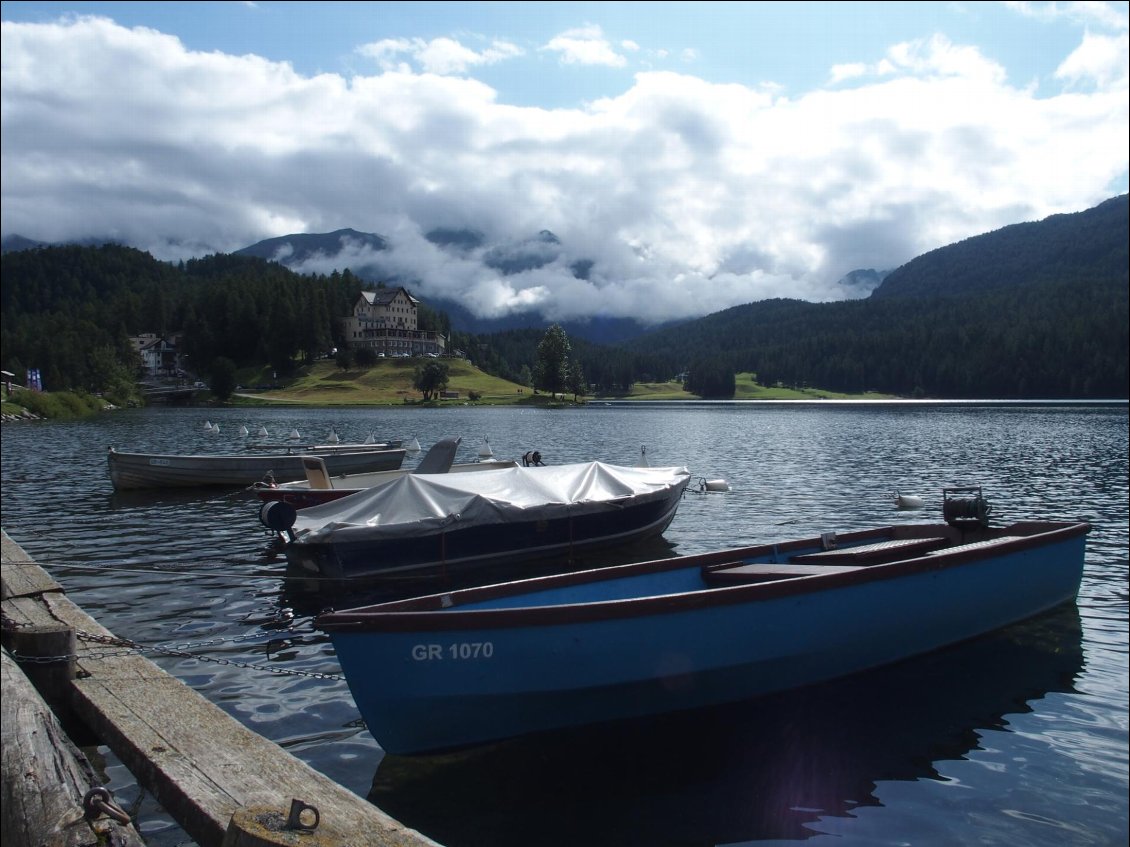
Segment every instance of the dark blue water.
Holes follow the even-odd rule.
[[[424,410],[410,408],[120,411],[75,423],[5,423],[2,438],[3,528],[62,583],[70,597],[117,635],[156,647],[148,656],[235,717],[402,821],[446,845],[693,845],[798,843],[848,845],[1125,845],[1128,834],[1128,416],[1126,404],[757,404],[542,410],[468,407]],[[498,459],[539,449],[549,464],[592,459],[634,465],[643,446],[652,465],[686,465],[697,479],[728,479],[730,493],[688,494],[662,542],[632,555],[671,555],[888,523],[938,519],[944,486],[981,485],[999,523],[1023,518],[1084,519],[1093,523],[1079,602],[973,643],[874,673],[753,703],[614,726],[582,729],[443,756],[386,758],[362,725],[326,638],[309,624],[322,598],[295,597],[282,578],[283,562],[246,492],[113,493],[106,470],[105,449],[213,453],[235,449],[262,424],[279,441],[297,427],[305,440],[322,441],[333,426],[344,441],[417,437],[424,448],[445,435],[463,436],[459,461],[474,461],[486,441]],[[190,843],[103,749],[115,798],[137,811],[148,841],[163,847]],[[926,498],[923,511],[895,511],[894,490]],[[185,650],[194,658],[164,655],[159,648]]]

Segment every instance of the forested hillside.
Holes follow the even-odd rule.
[[[869,391],[915,397],[962,398],[1123,398],[1127,396],[1127,287],[1076,281],[1046,284],[1029,289],[1006,289],[978,297],[866,301],[830,304],[772,301],[734,308],[683,327],[684,332],[637,340],[646,349],[665,349],[670,357],[719,374],[753,372],[760,384],[816,387],[845,394]]]
[[[330,316],[348,313],[361,286],[349,272],[328,277],[302,277],[265,260],[232,256],[214,256],[172,266],[132,248],[109,245],[98,247],[49,247],[3,254],[0,299],[3,367],[21,378],[25,367],[38,367],[48,388],[99,391],[136,380],[136,358],[127,337],[149,331],[162,335],[184,331],[183,350],[192,369],[204,374],[220,356],[238,365],[269,362],[287,373],[299,362],[330,350],[337,324]]]
[[[1052,216],[1041,221],[1013,225],[928,252],[892,272],[872,294],[870,298],[960,296],[985,293],[992,290],[1075,280],[1126,284],[1130,249],[1130,197],[1124,195],[1077,214]]]
[[[930,253],[891,274],[869,300],[817,304],[782,299],[740,306],[612,347],[571,339],[572,358],[582,369],[585,383],[603,391],[627,390],[633,383],[685,378],[688,390],[708,398],[732,395],[735,373],[752,372],[761,384],[812,387],[843,393],[873,391],[903,396],[950,398],[1127,398],[1130,274],[1126,225],[1130,198],[1122,196],[1087,212],[1009,228]],[[5,253],[0,261],[0,359],[21,383],[27,367],[39,367],[46,388],[100,391],[134,383],[137,361],[127,337],[145,332],[182,334],[189,368],[205,376],[219,359],[236,366],[269,365],[282,377],[333,348],[348,348],[339,326],[366,284],[350,271],[323,276],[302,276],[262,258],[223,254],[170,266],[132,248],[109,245],[45,247]],[[441,331],[483,371],[528,385],[545,327],[481,335],[451,332],[449,316],[422,303],[420,328]]]
[[[1129,254],[1127,233],[1130,198],[1124,195],[1085,212],[1007,228],[929,253],[890,274],[868,300],[822,304],[777,300],[739,306],[678,327],[632,340],[624,348],[641,352],[662,350],[674,360],[711,375],[704,393],[723,395],[733,372],[754,372],[761,384],[817,387],[846,394],[869,390],[900,395],[948,398],[1127,398]]]

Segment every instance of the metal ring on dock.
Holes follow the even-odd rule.
[[[128,825],[132,822],[130,816],[114,803],[109,790],[104,787],[96,787],[89,790],[83,799],[83,805],[85,816],[88,820],[94,820],[103,814],[115,820],[124,825]]]

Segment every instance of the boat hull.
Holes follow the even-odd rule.
[[[306,475],[301,452],[282,454],[253,453],[226,455],[194,455],[122,453],[111,448],[108,454],[109,473],[114,489],[121,490],[154,488],[231,487],[249,486],[262,481],[269,474],[275,480],[281,482],[304,479]],[[390,449],[357,449],[337,451],[320,447],[314,452],[324,460],[328,471],[336,475],[399,469],[407,452],[402,448]]]
[[[561,510],[561,516],[547,520],[543,517],[461,528],[456,521],[445,531],[374,541],[318,543],[310,542],[290,543],[285,550],[288,579],[317,577],[325,588],[341,581],[409,575],[459,573],[487,565],[495,566],[637,542],[662,534],[675,516],[685,487],[681,485],[657,496],[637,499],[632,505],[610,506],[602,504]]]
[[[732,702],[816,683],[905,659],[964,641],[1042,612],[1075,598],[1081,580],[1087,524],[1054,524],[1041,533],[970,548],[945,549],[889,563],[826,569],[823,573],[772,578],[773,564],[817,547],[811,542],[752,548],[473,589],[321,615],[317,624],[329,633],[358,707],[374,737],[388,753],[409,754],[463,746],[533,732]],[[767,579],[714,586],[706,574],[729,560],[766,563]]]

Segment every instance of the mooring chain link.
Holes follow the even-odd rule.
[[[201,642],[191,642],[177,646],[144,645],[128,639],[76,630],[75,634],[79,640],[123,648],[119,650],[112,650],[88,653],[83,656],[76,655],[44,656],[29,656],[13,653],[13,658],[19,662],[31,664],[49,664],[71,660],[107,658],[146,652],[153,652],[168,656],[192,659],[251,670],[258,670],[279,675],[290,675],[327,680],[340,681],[344,679],[341,675],[318,672],[302,671],[208,656],[190,652],[188,648],[209,647],[259,638],[263,635],[248,635],[213,639]],[[277,633],[271,633],[271,639],[278,638]]]

